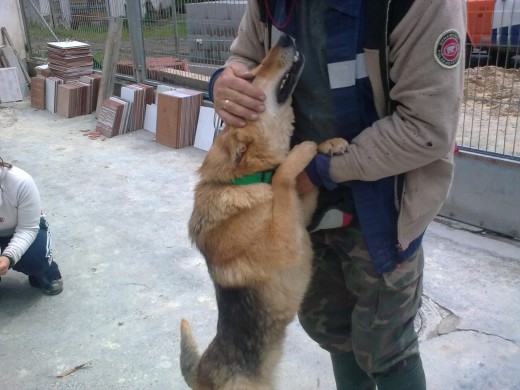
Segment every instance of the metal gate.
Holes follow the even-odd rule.
[[[26,28],[29,53],[29,57],[44,62],[46,58],[46,43],[52,41],[75,40],[90,44],[93,52],[95,69],[101,69],[110,17],[123,17],[123,27],[117,71],[118,76],[152,84],[162,82],[194,87],[205,90],[210,76],[218,67],[222,65],[229,54],[229,47],[237,32],[238,26],[246,5],[244,0],[219,1],[161,0],[143,0],[137,1],[111,0],[20,0]]]

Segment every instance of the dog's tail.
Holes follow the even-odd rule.
[[[187,320],[182,319],[180,324],[181,338],[181,348],[180,361],[181,371],[187,384],[193,389],[197,383],[197,369],[200,358],[200,355],[196,341],[192,333],[191,328]]]

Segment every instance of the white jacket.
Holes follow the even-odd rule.
[[[8,245],[1,255],[12,257],[16,264],[34,241],[39,230],[39,225],[41,213],[41,202],[39,193],[35,183],[31,176],[23,170],[16,167],[9,168],[0,167],[0,237],[12,237]]]

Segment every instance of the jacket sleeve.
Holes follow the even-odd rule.
[[[248,0],[246,10],[240,24],[237,36],[231,45],[230,49],[231,53],[230,57],[226,61],[226,66],[234,62],[238,62],[243,64],[250,69],[256,67],[266,55],[265,41],[266,27],[260,20],[260,14],[257,0]]]
[[[363,180],[370,181],[407,172],[448,156],[453,152],[463,94],[464,60],[464,42],[466,27],[466,8],[464,0],[416,0],[408,12],[390,35],[388,56],[390,65],[390,79],[393,86],[390,91],[390,97],[396,104],[396,109],[392,115],[381,118],[352,140],[349,153],[331,158],[330,169],[330,177],[337,183],[352,180]],[[447,33],[459,37],[458,44],[459,59],[455,66],[439,60],[437,49]]]
[[[17,190],[16,198],[17,210],[17,223],[14,234],[3,254],[12,257],[15,263],[18,262],[23,255],[34,241],[38,233],[41,213],[41,202],[39,192],[33,180],[29,175],[25,175]]]

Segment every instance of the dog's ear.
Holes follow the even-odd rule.
[[[250,145],[253,141],[253,137],[246,128],[241,128],[236,131],[233,144],[234,150],[234,154],[232,155],[233,161],[235,165],[239,165],[247,151]]]
[[[211,180],[219,180],[228,181],[240,174],[239,170],[245,165],[247,165],[249,153],[254,144],[254,134],[245,128],[238,128],[228,127],[217,137],[198,171],[202,179]]]
[[[241,142],[238,142],[236,145],[233,161],[235,165],[238,165],[242,159],[243,156],[247,150],[247,145]]]

